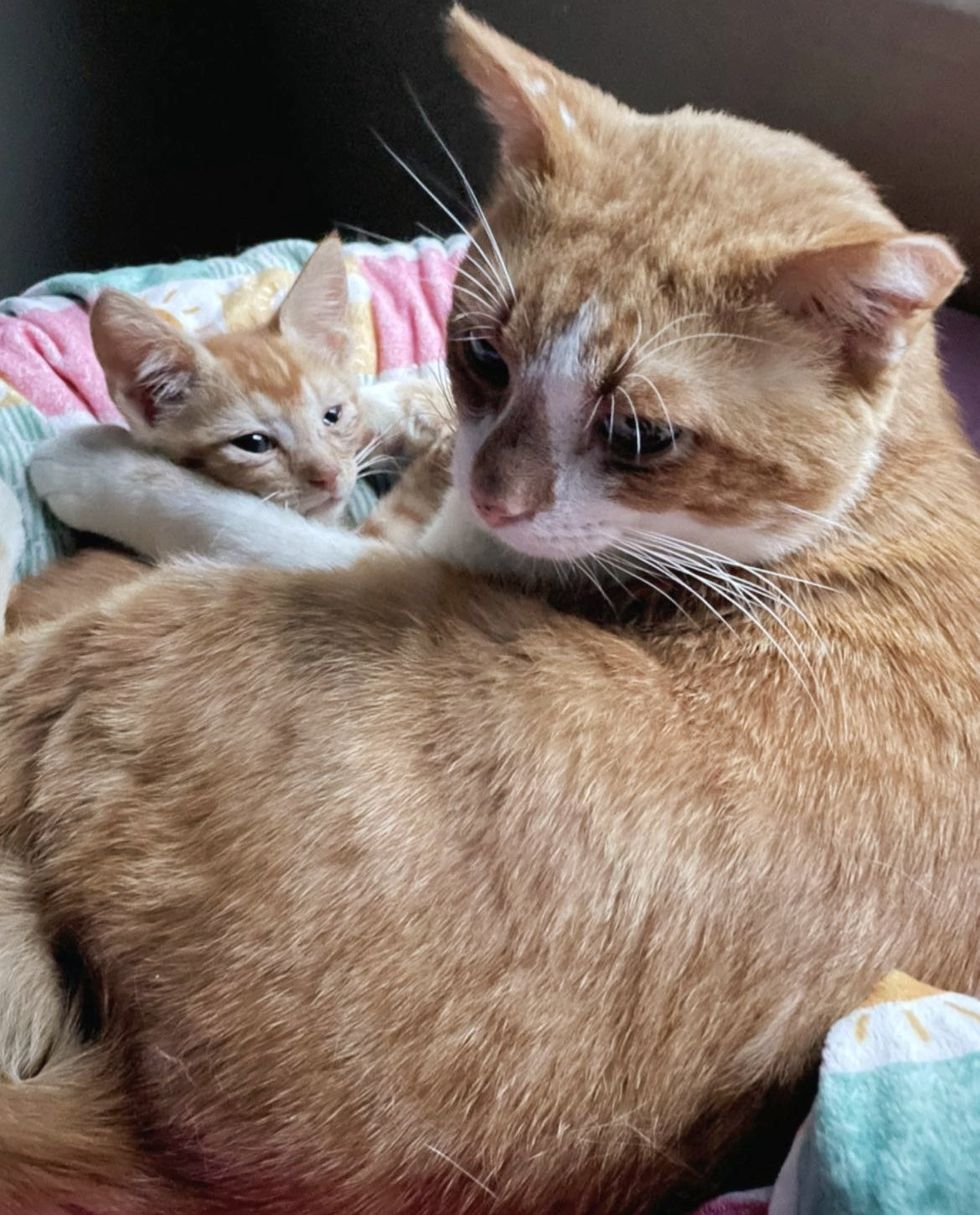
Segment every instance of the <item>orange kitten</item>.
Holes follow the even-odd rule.
[[[197,339],[174,328],[143,301],[115,290],[104,290],[91,309],[91,331],[95,351],[105,372],[110,395],[143,445],[230,488],[248,492],[321,522],[336,522],[342,518],[362,468],[376,462],[379,450],[410,446],[412,436],[434,432],[435,424],[427,419],[435,392],[413,383],[360,388],[350,365],[347,281],[340,239],[332,233],[315,249],[270,321],[256,328]]]

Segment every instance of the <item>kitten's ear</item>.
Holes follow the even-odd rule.
[[[776,301],[787,311],[839,335],[843,355],[857,378],[866,382],[900,361],[907,347],[932,310],[939,306],[961,281],[965,267],[950,245],[938,235],[910,234],[858,243],[841,245],[797,255],[779,266],[773,284]]]
[[[95,352],[104,371],[110,395],[120,410],[135,429],[152,428],[164,417],[177,412],[186,398],[200,369],[200,353],[196,343],[158,315],[142,300],[113,289],[105,289],[97,299],[90,312],[90,329]]]
[[[587,83],[570,76],[498,32],[456,4],[447,17],[447,48],[461,72],[479,93],[486,111],[499,129],[501,154],[505,163],[546,172],[578,133],[593,133],[593,123],[601,114],[602,107],[626,109]]]
[[[321,241],[301,270],[281,305],[277,317],[279,329],[285,337],[302,345],[330,353],[335,357],[346,356],[348,345],[347,307],[348,301],[347,277],[341,241],[337,233],[333,232]]]

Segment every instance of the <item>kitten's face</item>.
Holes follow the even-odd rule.
[[[902,355],[924,317],[958,280],[962,266],[940,238],[908,236],[857,173],[805,140],[719,115],[689,112],[644,119],[522,50],[456,10],[450,24],[454,52],[502,130],[501,171],[487,214],[500,249],[481,227],[460,272],[449,336],[449,363],[461,420],[453,476],[476,521],[518,551],[535,557],[574,558],[643,546],[645,536],[692,543],[741,561],[767,560],[811,541],[861,493],[874,467]]]
[[[104,369],[112,397],[140,437],[152,448],[227,485],[326,521],[338,520],[357,481],[359,445],[367,438],[359,417],[356,379],[349,370],[346,275],[340,241],[332,235],[319,244],[269,323],[254,329],[197,340],[161,320],[143,301],[116,291],[105,291],[94,304],[90,321],[94,347]]]
[[[341,513],[357,481],[357,454],[362,438],[355,382],[343,370],[302,355],[282,337],[271,333],[216,336],[202,344],[210,357],[202,363],[177,412],[162,416],[153,431],[153,445],[174,460],[201,471],[224,485],[260,496],[300,512],[329,519]]]

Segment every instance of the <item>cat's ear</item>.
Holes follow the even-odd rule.
[[[909,234],[809,251],[791,258],[778,267],[773,283],[774,299],[788,312],[822,328],[838,339],[845,362],[860,381],[868,381],[899,362],[918,329],[961,281],[965,265],[942,236]]]
[[[593,124],[603,107],[625,108],[583,81],[570,76],[498,32],[457,4],[447,16],[447,43],[450,54],[465,77],[479,93],[487,113],[499,129],[502,161],[517,167],[546,172],[579,135],[593,133]]]
[[[110,395],[120,410],[135,429],[153,428],[161,419],[177,412],[186,400],[200,369],[200,350],[195,342],[157,314],[142,300],[117,290],[105,289],[91,308],[90,327],[94,350],[105,373]]]
[[[278,327],[286,338],[310,348],[327,352],[336,357],[344,357],[348,349],[348,325],[347,320],[348,290],[342,243],[335,231],[321,241],[301,270],[281,305],[277,317]]]

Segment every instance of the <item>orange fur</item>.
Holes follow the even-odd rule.
[[[805,141],[711,114],[640,119],[454,9],[454,51],[503,126],[503,168],[489,212],[518,291],[497,338],[514,363],[563,334],[588,294],[621,300],[592,338],[601,372],[611,373],[635,336],[701,307],[742,335],[773,338],[776,348],[724,339],[641,365],[692,439],[662,465],[603,473],[611,502],[682,510],[705,525],[754,523],[784,546],[766,565],[793,597],[769,602],[769,633],[707,596],[674,609],[639,578],[627,584],[632,616],[598,618],[419,556],[376,555],[330,575],[252,569],[160,571],[64,622],[11,637],[0,652],[0,839],[35,875],[49,925],[75,940],[103,1002],[100,1031],[110,1088],[91,1108],[108,1118],[123,1093],[113,1185],[138,1202],[144,1180],[126,1157],[136,1131],[140,1168],[155,1179],[159,1210],[340,1215],[595,1215],[669,1209],[704,1186],[774,1092],[806,1076],[828,1026],[895,965],[941,987],[979,987],[975,893],[980,840],[980,634],[974,588],[980,529],[978,473],[940,381],[922,272],[938,293],[957,267],[946,247],[884,293],[883,268],[905,232],[855,173]],[[66,1097],[62,1110],[46,1110],[31,1159],[0,1117],[0,1197],[57,1186],[58,1153],[78,1110]],[[518,376],[508,398],[478,390],[458,353],[453,370],[463,418],[455,460],[465,476],[494,426],[472,438],[479,419],[549,406]],[[851,255],[838,250],[873,243],[871,305]],[[796,527],[789,505],[837,515]],[[541,426],[506,429],[519,456]],[[580,449],[599,468],[603,452],[585,425]],[[831,249],[829,281],[805,259]],[[776,642],[793,631],[797,673]]]

